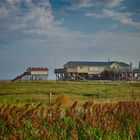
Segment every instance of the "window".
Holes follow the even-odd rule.
[[[89,67],[89,71],[92,72],[98,72],[99,71],[99,67],[95,66],[91,67]]]

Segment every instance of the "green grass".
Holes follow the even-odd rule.
[[[58,82],[54,81],[40,82],[12,82],[6,81],[0,83],[0,139],[14,139],[29,140],[46,139],[50,140],[54,139],[63,139],[68,140],[73,139],[77,140],[90,139],[98,140],[103,139],[107,140],[108,139],[120,140],[122,139],[126,140],[131,139],[139,139],[140,137],[139,133],[140,129],[139,116],[140,118],[139,110],[140,104],[140,82],[130,83],[114,82],[110,82],[106,83],[102,81],[86,82]],[[51,91],[52,95],[52,104],[53,105],[49,106],[49,100],[48,96]],[[78,101],[78,106],[75,107],[73,103],[74,101]],[[63,102],[62,106],[59,106],[59,102]],[[39,103],[43,103],[40,106]],[[122,101],[124,102],[117,102]]]
[[[140,82],[134,83],[110,82],[106,83],[102,81],[90,82],[63,82],[49,81],[47,82],[0,82],[0,104],[18,104],[16,103],[23,104],[28,103],[32,104],[36,104],[42,102],[48,104],[48,95],[51,91],[53,95],[52,98],[52,102],[55,102],[56,98],[61,95],[63,94],[67,96],[69,100],[70,103],[76,100],[81,104],[86,101],[92,99],[96,102],[115,102],[119,100],[135,100],[140,101]],[[99,91],[99,99],[97,95],[97,94]]]

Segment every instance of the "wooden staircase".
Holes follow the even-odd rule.
[[[28,75],[28,72],[24,72],[24,73],[18,76],[11,80],[11,82],[18,81],[20,81],[21,80],[23,76]]]

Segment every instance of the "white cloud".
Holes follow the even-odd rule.
[[[55,25],[54,18],[52,12],[51,6],[49,2],[49,0],[40,0],[36,5],[31,1],[33,0],[24,0],[26,1],[18,0],[6,0],[6,2],[0,2],[0,17],[7,17],[7,22],[8,26],[7,27],[11,30],[20,30],[28,28],[40,28],[45,29],[50,28],[51,25],[52,27],[54,23]],[[24,8],[24,12],[21,5],[22,3],[27,8]],[[59,23],[55,22],[57,23],[55,24],[61,24]],[[8,23],[9,21],[9,25]]]
[[[75,8],[84,8],[91,7],[95,4],[91,1],[93,0],[78,0],[74,1],[72,5],[74,9]]]
[[[106,3],[107,7],[112,7],[119,6],[122,1],[123,0],[104,0],[103,4],[104,3]],[[102,3],[102,0],[99,1]]]
[[[30,12],[26,14],[23,18],[23,22],[34,22],[35,26],[39,28],[45,28],[45,27],[47,28],[48,26],[52,26],[54,22],[53,18],[54,18],[52,14],[52,11],[49,5],[46,7],[33,7],[30,11]]]
[[[139,28],[140,28],[140,22],[137,22],[133,21],[131,17],[132,17],[132,13],[128,12],[122,12],[124,13],[114,11],[107,9],[103,9],[101,14],[91,13],[87,13],[84,15],[93,17],[98,18],[110,18],[121,23],[125,25],[133,26]]]
[[[0,7],[0,17],[5,17],[9,16],[9,10],[4,7]]]
[[[120,22],[120,23],[129,25],[136,26],[139,24],[133,21],[132,20],[131,18],[132,14],[128,12],[123,13],[117,12],[112,11],[107,9],[103,9],[103,15],[106,17],[108,17]]]
[[[86,13],[85,16],[93,17],[98,18],[105,18],[105,15],[101,14],[91,13]]]
[[[24,37],[24,41],[29,43],[30,44],[34,44],[30,46],[47,46],[45,45],[52,47],[61,47],[61,49],[70,48],[86,48],[89,54],[92,49],[97,50],[95,49],[103,51],[106,47],[106,49],[114,50],[115,49],[119,50],[121,48],[111,48],[110,41],[111,40],[115,40],[112,42],[116,42],[116,45],[113,44],[113,46],[117,46],[118,42],[122,42],[122,44],[126,47],[125,43],[126,45],[128,41],[129,43],[128,47],[129,49],[127,50],[131,50],[130,45],[131,44],[130,40],[131,36],[133,38],[131,40],[136,38],[136,44],[138,44],[138,37],[125,34],[121,35],[118,36],[112,33],[102,32],[97,33],[93,34],[85,34],[80,32],[74,31],[72,31],[66,28],[62,27],[59,26],[55,20],[54,22],[54,17],[52,13],[52,9],[50,4],[48,0],[42,0],[36,5],[30,0],[26,0],[25,4],[29,8],[25,14],[21,14],[21,16],[15,15],[17,14],[13,15],[14,12],[12,8],[8,10],[11,10],[10,14],[12,15],[13,20],[13,24],[9,23],[10,29],[15,30],[19,30],[27,36]],[[98,18],[111,18],[125,24],[136,26],[137,24],[131,20],[131,14],[129,13],[121,13],[112,11],[107,9],[103,9],[102,14],[90,13],[86,14],[86,16],[90,16]],[[119,41],[126,37],[124,36],[129,37],[125,39],[126,42],[121,41]],[[35,40],[34,38],[33,40],[32,36],[36,36]],[[138,50],[137,47],[136,50]],[[19,13],[21,12],[20,10]],[[29,38],[27,37],[30,36]]]
[[[74,10],[75,10],[79,8],[85,8],[92,7],[96,5],[102,5],[102,6],[111,8],[114,7],[119,6],[122,1],[123,0],[73,0],[72,3],[71,7],[68,8]]]
[[[111,26],[112,29],[117,29],[118,27],[118,25],[116,24],[114,24],[112,25]]]
[[[13,5],[19,4],[21,1],[22,0],[6,0],[8,4]]]

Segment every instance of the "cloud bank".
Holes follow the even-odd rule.
[[[119,31],[115,32],[111,31],[101,30],[100,29],[95,32],[84,32],[81,27],[80,31],[75,30],[68,26],[65,26],[65,16],[64,21],[60,21],[55,19],[55,15],[51,4],[49,0],[41,0],[37,2],[30,0],[7,0],[4,2],[0,1],[0,19],[2,22],[0,25],[0,63],[1,67],[0,72],[0,77],[7,77],[11,75],[14,76],[16,75],[17,71],[22,70],[26,67],[31,66],[39,66],[46,65],[51,69],[49,74],[51,78],[54,78],[53,69],[57,67],[61,67],[65,62],[72,60],[76,60],[105,61],[108,57],[112,60],[125,61],[129,63],[130,61],[135,62],[139,60],[139,55],[140,51],[139,47],[140,41],[140,33],[132,32]],[[82,18],[87,18],[86,16],[97,19],[110,19],[120,23],[123,25],[139,28],[139,22],[134,21],[132,18],[133,14],[130,12],[120,12],[116,10],[111,9],[121,4],[122,0],[85,0],[76,0],[72,2],[71,7],[86,8],[92,7],[98,5],[105,5],[100,14],[86,11],[85,16],[81,14]],[[92,22],[89,27],[89,29],[95,25]],[[76,21],[72,20],[68,20],[72,23],[75,24]],[[7,74],[12,67],[11,73]],[[113,28],[117,28],[117,24],[116,26],[112,26]],[[80,22],[76,23],[80,26]],[[79,18],[77,14],[77,18]]]
[[[120,22],[122,24],[132,26],[139,28],[140,28],[140,22],[136,22],[132,20],[132,15],[133,17],[132,13],[128,12],[124,12],[124,13],[119,12],[107,9],[103,9],[101,14],[93,13],[87,13],[84,15],[91,17],[100,18],[98,19],[103,18],[109,18],[116,21]]]
[[[122,1],[123,0],[72,0],[72,2],[71,9],[75,10],[79,8],[87,8],[96,6],[101,5],[105,6],[106,7],[112,8],[120,5]]]

